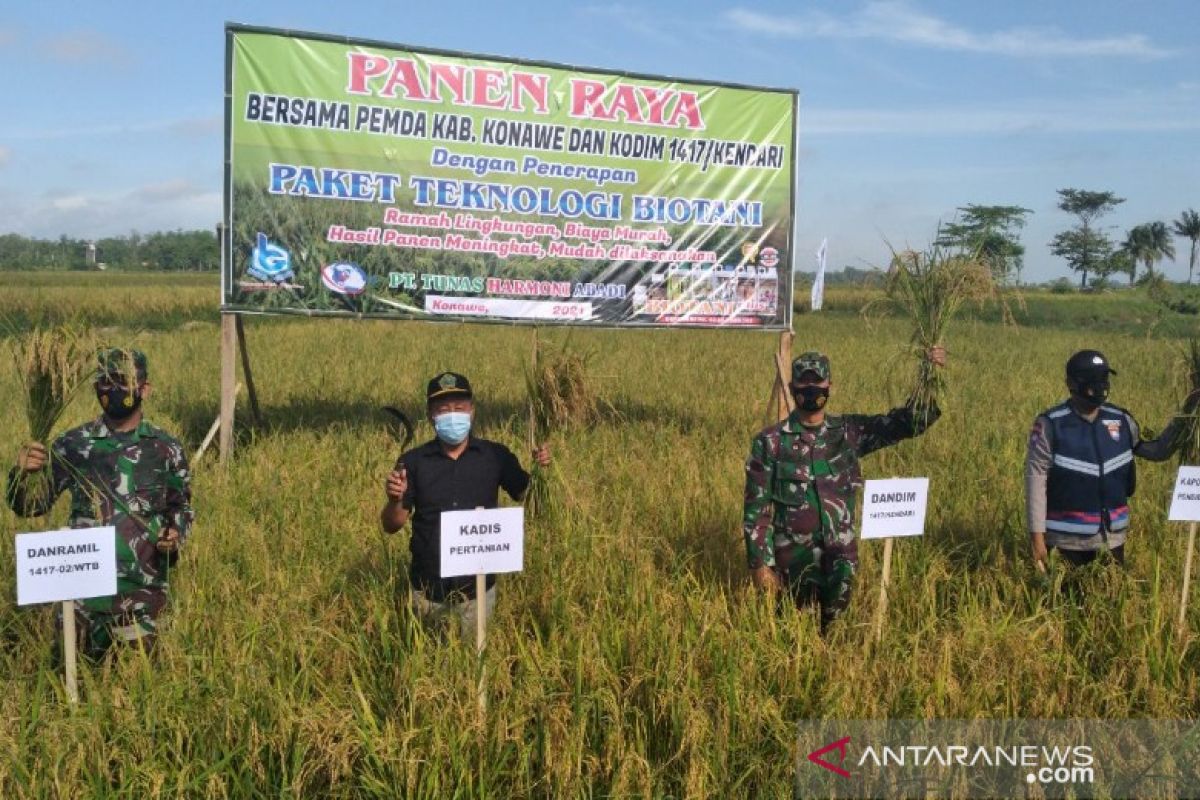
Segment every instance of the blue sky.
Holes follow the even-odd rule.
[[[1049,239],[1072,221],[1055,207],[1057,188],[1111,189],[1127,201],[1105,221],[1118,239],[1134,223],[1176,219],[1184,208],[1200,208],[1200,8],[1196,0],[1114,3],[1089,0],[989,3],[890,0],[772,3],[663,2],[654,4],[466,3],[444,0],[434,3],[189,2],[185,3],[8,4],[0,12],[0,74],[4,75],[0,137],[0,231],[52,237],[213,226],[220,216],[224,21],[231,21],[650,73],[797,88],[801,92],[797,268],[808,269],[821,238],[829,237],[831,267],[880,265],[887,261],[887,244],[921,246],[966,203],[1021,205],[1034,210],[1022,239],[1027,246],[1026,279],[1043,281],[1068,272],[1047,250]],[[1185,277],[1188,244],[1176,239],[1177,262],[1165,265],[1169,278]]]

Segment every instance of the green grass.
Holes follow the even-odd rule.
[[[563,496],[529,529],[525,572],[503,578],[485,664],[490,703],[485,717],[476,706],[477,665],[471,643],[429,641],[406,614],[407,533],[386,539],[377,529],[383,479],[397,454],[380,405],[396,405],[419,417],[423,382],[443,368],[465,372],[477,390],[481,432],[525,455],[527,329],[443,324],[249,319],[246,326],[266,423],[260,430],[241,429],[239,454],[226,472],[208,455],[195,471],[197,527],[173,580],[174,607],[154,662],[131,657],[82,673],[84,703],[68,708],[52,659],[54,634],[50,608],[14,608],[12,533],[64,521],[64,502],[49,521],[0,520],[0,798],[113,797],[788,797],[795,720],[811,717],[1196,717],[1200,712],[1200,646],[1174,634],[1184,542],[1181,528],[1164,521],[1174,467],[1142,464],[1129,543],[1130,573],[1085,575],[1090,592],[1083,609],[1069,606],[1029,568],[1023,522],[1022,463],[1028,426],[1037,412],[1063,398],[1062,365],[1074,349],[1099,345],[1119,371],[1112,398],[1158,430],[1179,400],[1171,344],[1148,336],[966,320],[952,328],[946,414],[925,437],[867,458],[867,476],[929,475],[933,495],[926,538],[897,542],[884,641],[872,645],[882,543],[866,542],[852,610],[824,642],[811,615],[777,615],[749,589],[740,532],[743,458],[765,415],[775,337],[747,332],[575,331],[572,345],[597,351],[592,367],[600,394],[615,410],[598,423],[554,436]],[[45,287],[106,314],[129,313],[112,336],[146,350],[155,389],[147,413],[194,448],[217,412],[218,338],[213,324],[167,327],[149,316],[198,291],[215,306],[215,291],[166,283],[130,296],[129,286]],[[883,411],[909,389],[908,326],[898,319],[871,323],[850,312],[797,316],[795,350],[824,349],[833,362],[832,410]],[[0,419],[9,460],[25,433],[18,413]],[[64,424],[77,424],[95,412],[86,396],[70,407]],[[4,275],[3,303],[25,302]],[[16,375],[5,371],[0,388],[15,397]],[[1199,600],[1190,612],[1190,630],[1200,631]],[[551,348],[565,331],[541,335]]]

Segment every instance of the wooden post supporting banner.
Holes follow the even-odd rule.
[[[890,580],[892,550],[893,538],[885,538],[879,607],[875,624],[874,640],[877,644],[881,640],[884,620],[886,613],[888,601],[888,588]]]
[[[794,408],[793,400],[787,387],[790,380],[790,368],[793,333],[789,331],[783,331],[780,335],[778,346],[774,357],[775,365],[775,378],[772,391],[771,399],[768,404],[768,416],[774,421],[781,421],[787,418]]]
[[[1186,551],[1178,626],[1179,633],[1181,640],[1186,632],[1186,616],[1190,591],[1191,570],[1197,535],[1197,522],[1193,521],[1190,525],[1189,536]]]
[[[235,315],[237,336],[244,379],[246,384],[252,417],[255,425],[260,427],[262,421],[255,386],[252,375],[242,315]]]
[[[61,603],[63,619],[63,624],[65,676],[65,685],[69,701],[73,703],[78,703],[76,636],[74,601],[65,601]]]
[[[236,314],[223,313],[221,319],[221,337],[220,356],[221,360],[220,377],[219,451],[221,464],[226,464],[232,454],[234,443],[233,431],[236,399],[236,373],[235,352],[237,336]]]
[[[213,422],[197,450],[189,462],[189,467],[194,469],[197,463],[205,453],[220,429],[221,423],[221,418],[219,414]],[[242,385],[240,382],[235,385],[235,396],[240,392]]]

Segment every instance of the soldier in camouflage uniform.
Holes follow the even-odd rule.
[[[48,452],[42,443],[32,442],[22,447],[16,468],[9,474],[7,500],[13,511],[25,517],[48,514],[61,492],[70,491],[70,527],[75,528],[111,525],[116,529],[118,595],[77,601],[74,605],[81,652],[98,659],[116,642],[136,643],[149,650],[154,646],[158,619],[167,604],[168,575],[191,528],[193,517],[188,466],[180,442],[142,418],[142,401],[150,395],[145,354],[137,350],[110,349],[100,350],[94,387],[103,412],[98,418],[61,434]]]
[[[745,469],[744,532],[749,566],[756,585],[766,589],[788,589],[799,608],[818,603],[822,631],[847,608],[858,560],[856,532],[854,528],[857,493],[863,484],[859,461],[862,456],[921,433],[940,416],[936,406],[924,414],[915,414],[911,403],[881,415],[825,415],[831,375],[828,357],[816,352],[806,352],[793,361],[790,388],[797,407],[787,419],[760,432],[753,441]],[[941,347],[930,350],[926,357],[937,366],[945,365],[945,352]]]

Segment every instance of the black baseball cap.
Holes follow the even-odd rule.
[[[457,396],[473,397],[471,386],[467,378],[460,374],[452,372],[444,372],[431,379],[427,385],[426,396],[427,403],[440,397]]]
[[[1110,374],[1117,375],[1116,371],[1112,369],[1106,357],[1100,352],[1096,350],[1081,350],[1072,355],[1066,364],[1066,375],[1070,378],[1104,377]]]

